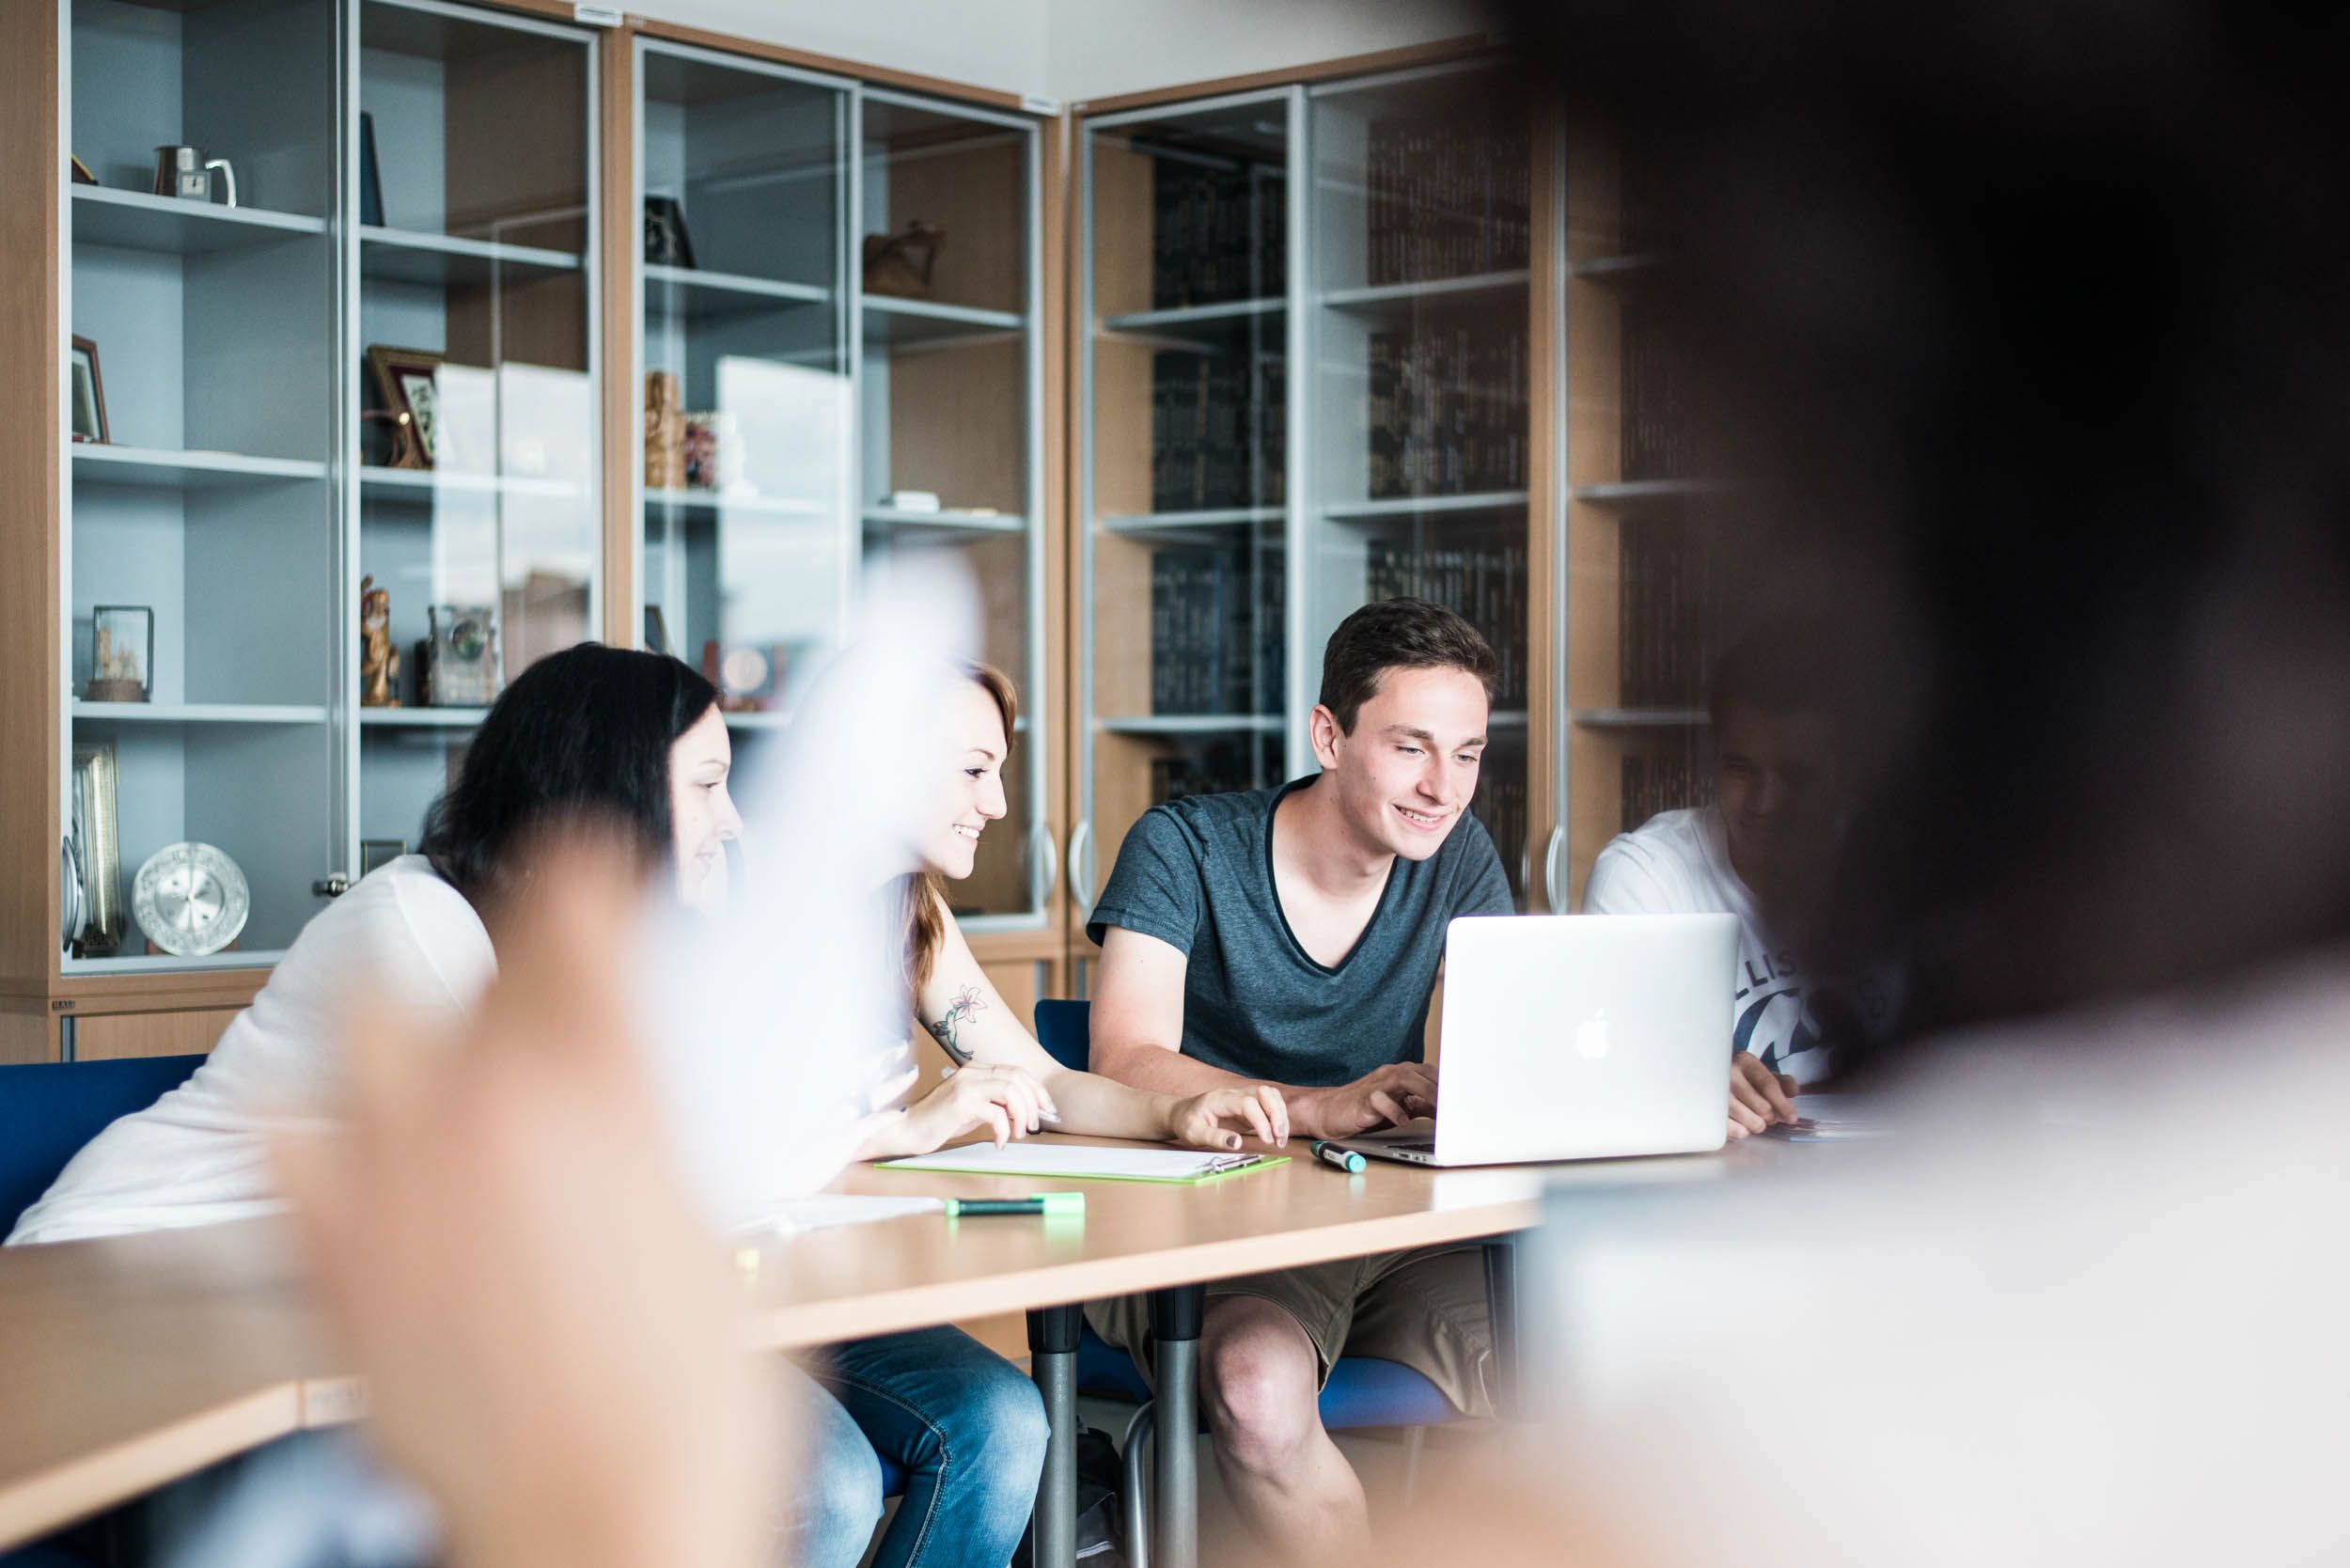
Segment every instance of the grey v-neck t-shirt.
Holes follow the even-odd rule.
[[[1086,929],[1097,945],[1112,925],[1156,937],[1188,955],[1182,1048],[1187,1056],[1238,1074],[1310,1088],[1348,1083],[1385,1064],[1422,1059],[1426,1011],[1442,959],[1449,922],[1457,916],[1513,913],[1509,882],[1484,826],[1465,812],[1429,860],[1396,859],[1375,911],[1353,950],[1334,968],[1314,961],[1296,940],[1279,905],[1270,854],[1275,807],[1291,791],[1313,787],[1312,776],[1263,791],[1188,796],[1152,808],[1129,833]]]

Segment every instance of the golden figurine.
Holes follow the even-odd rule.
[[[685,425],[681,381],[674,371],[657,370],[647,373],[645,405],[645,485],[648,490],[676,490],[685,487]]]
[[[401,705],[396,690],[401,658],[391,638],[388,590],[374,587],[372,575],[363,577],[361,613],[362,647],[362,707],[396,708]]]

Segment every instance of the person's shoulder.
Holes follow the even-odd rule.
[[[306,927],[283,964],[298,973],[315,966],[348,974],[351,965],[363,963],[382,982],[400,987],[437,980],[462,1004],[494,970],[494,951],[485,924],[462,893],[435,871],[426,856],[410,854],[368,873]]]
[[[1611,910],[1608,901],[1637,900],[1642,912],[1690,912],[1698,887],[1707,881],[1709,818],[1718,819],[1715,808],[1705,807],[1661,811],[1637,828],[1618,835],[1602,849],[1594,863],[1585,895],[1585,907],[1592,912],[1637,912],[1628,905]]]
[[[1234,839],[1260,832],[1282,792],[1277,789],[1189,794],[1155,805],[1139,819],[1134,831],[1156,848],[1172,849],[1181,846],[1196,856]]]

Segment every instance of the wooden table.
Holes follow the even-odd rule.
[[[1533,1225],[1546,1184],[1605,1187],[1720,1180],[1770,1160],[1774,1146],[1752,1140],[1717,1155],[1440,1172],[1384,1164],[1354,1178],[1298,1155],[1290,1165],[1194,1186],[964,1177],[856,1167],[834,1184],[842,1192],[979,1197],[1082,1188],[1089,1198],[1083,1222],[912,1216],[764,1241],[750,1282],[758,1343],[786,1350],[1010,1310],[1059,1309],[1073,1323],[1075,1302],[1379,1251],[1493,1237]],[[322,1343],[276,1221],[261,1221],[0,1252],[0,1550],[295,1430],[350,1420],[362,1409],[355,1384]],[[1038,1367],[1056,1410],[1056,1467],[1066,1468],[1066,1394]],[[1159,1444],[1162,1466],[1174,1450],[1188,1463],[1190,1444]]]

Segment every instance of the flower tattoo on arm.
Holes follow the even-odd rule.
[[[946,1051],[959,1062],[969,1061],[970,1054],[958,1043],[958,1032],[963,1024],[985,1006],[978,986],[968,986],[956,994],[943,1016],[925,1025],[929,1031]]]

